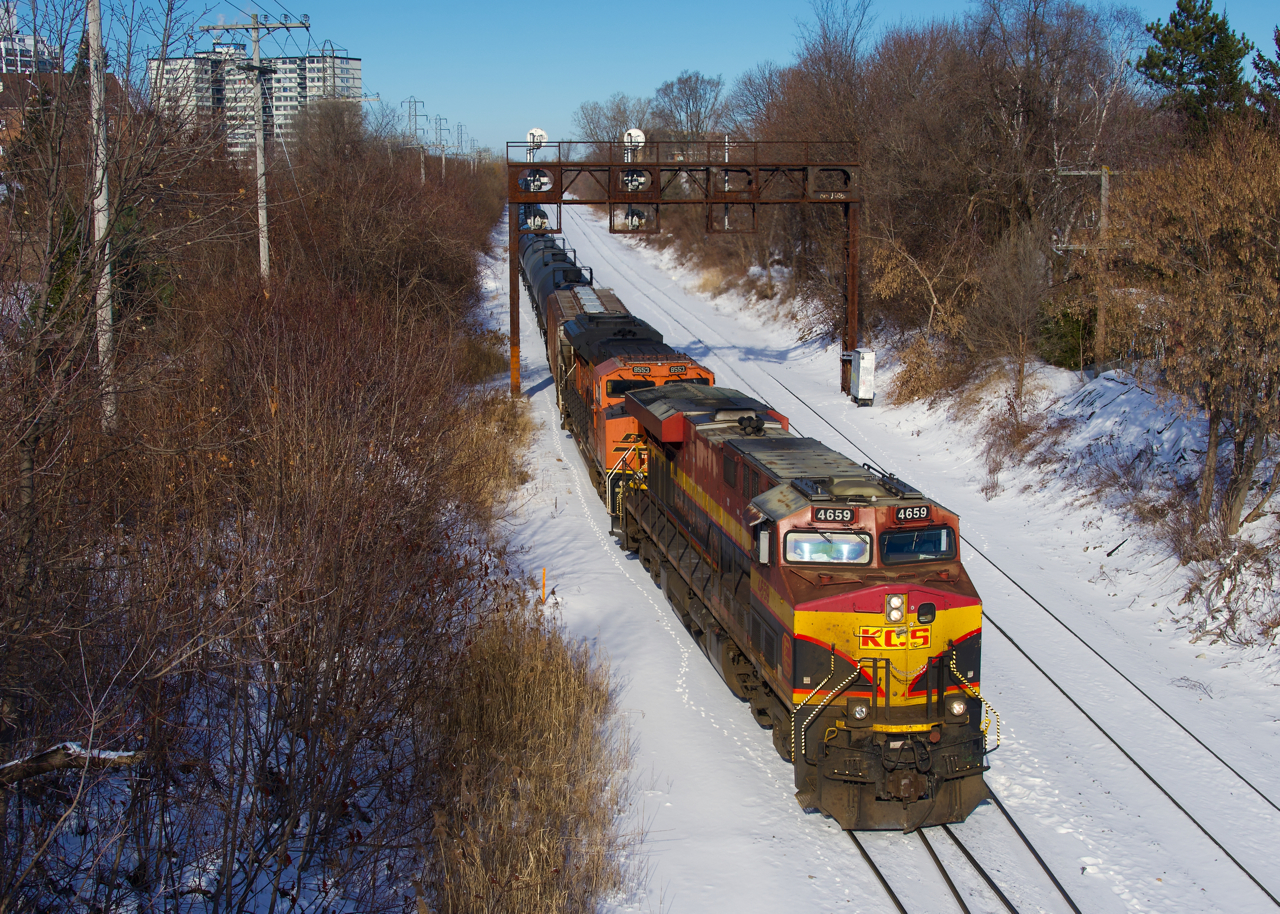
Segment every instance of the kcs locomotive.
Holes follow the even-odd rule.
[[[549,235],[521,235],[521,271],[545,338],[563,421],[578,443],[623,548],[635,551],[721,677],[772,734],[776,750],[794,764],[797,801],[832,817],[845,829],[911,829],[962,820],[988,795],[983,781],[986,725],[980,693],[981,601],[960,560],[958,516],[908,484],[790,431],[788,418],[756,398],[714,385],[713,373],[667,345],[656,330],[630,313],[614,293],[594,287],[590,271]]]

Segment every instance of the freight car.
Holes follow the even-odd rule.
[[[791,431],[786,416],[742,392],[715,387],[712,372],[670,347],[609,290],[598,289],[573,252],[548,235],[521,236],[521,272],[545,338],[564,427],[572,431],[624,549],[636,552],[726,684],[772,732],[776,750],[794,764],[797,801],[834,818],[845,829],[909,829],[963,820],[985,797],[985,704],[980,697],[981,601],[959,558],[957,515],[910,486]]]

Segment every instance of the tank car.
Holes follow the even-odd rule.
[[[910,829],[963,820],[985,797],[985,731],[979,688],[982,603],[959,558],[957,515],[906,483],[857,463],[815,440],[792,435],[787,419],[764,403],[728,388],[670,384],[627,392],[624,409],[637,420],[649,459],[622,494],[621,545],[636,552],[731,690],[749,704],[760,724],[772,728],[776,750],[794,764],[796,796],[801,805],[830,815],[845,829]]]

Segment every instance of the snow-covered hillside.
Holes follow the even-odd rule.
[[[566,206],[566,241],[631,310],[717,373],[717,383],[761,398],[791,418],[793,429],[895,473],[960,513],[967,544],[962,557],[983,598],[987,620],[982,689],[1002,716],[1002,746],[989,757],[988,781],[1084,911],[1243,912],[1275,910],[1280,891],[1280,690],[1280,676],[1265,652],[1191,642],[1177,623],[1184,571],[1124,520],[1057,477],[1046,479],[1032,467],[1006,467],[994,499],[982,494],[988,470],[966,424],[927,406],[855,408],[839,391],[837,350],[814,343],[797,343],[790,328],[745,314],[735,302],[714,302],[685,289],[695,282],[653,253],[613,236],[589,213]],[[791,768],[713,671],[636,559],[620,551],[573,443],[561,429],[537,323],[525,300],[522,315],[523,389],[542,428],[527,458],[532,479],[522,494],[513,534],[531,574],[545,573],[566,626],[608,656],[621,684],[621,703],[637,743],[634,828],[644,828],[649,883],[615,909],[671,912],[888,911],[889,901],[847,837],[831,820],[801,810],[794,799]],[[994,809],[985,805],[956,832],[978,847],[1020,911],[1066,911]],[[1063,374],[1049,381],[1068,409],[1083,409],[1072,446],[1084,447],[1112,432],[1137,435],[1151,426],[1133,412],[1147,408],[1124,377],[1106,375],[1082,389]],[[955,910],[911,836],[874,834],[867,841],[887,869],[921,868],[903,900],[911,912]],[[488,285],[494,324],[505,328],[507,265],[502,259],[490,271]]]

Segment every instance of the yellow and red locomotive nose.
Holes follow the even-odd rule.
[[[927,691],[921,679],[931,659],[951,660],[944,656],[953,651],[968,680],[976,685],[979,680],[978,662],[981,627],[981,605],[971,597],[922,587],[886,584],[804,602],[795,607],[794,628],[793,692],[797,702],[806,700],[825,678],[838,682],[855,672],[871,686],[873,661],[888,661],[894,682],[875,681],[876,690],[906,701],[923,700]]]

